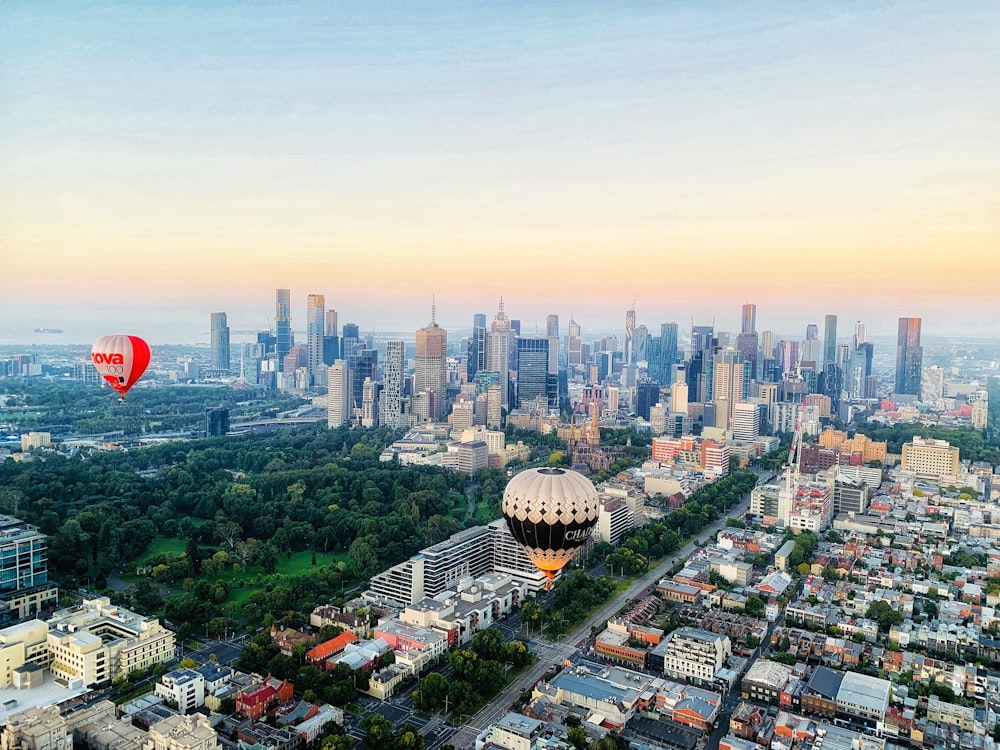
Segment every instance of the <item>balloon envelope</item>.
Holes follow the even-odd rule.
[[[580,473],[556,468],[526,470],[513,477],[503,493],[502,511],[512,535],[524,548],[531,561],[551,580],[570,561],[579,547],[588,539],[598,518],[599,508],[599,497],[592,483]]]
[[[127,392],[141,376],[148,365],[150,358],[150,350],[148,344],[140,337],[128,335],[112,335],[100,338],[93,344],[91,354],[94,366],[101,375],[120,395],[123,401]]]

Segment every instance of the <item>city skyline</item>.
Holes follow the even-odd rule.
[[[128,327],[163,342],[198,340],[210,311],[226,311],[233,329],[262,328],[276,287],[292,289],[293,326],[304,329],[306,294],[325,294],[328,306],[365,328],[409,328],[436,293],[443,327],[459,332],[472,312],[487,312],[501,295],[533,334],[553,312],[593,329],[617,329],[635,297],[638,322],[710,323],[738,332],[743,302],[759,304],[758,329],[790,332],[830,314],[866,321],[874,335],[891,334],[898,316],[922,316],[928,334],[966,331],[997,307],[977,273],[995,268],[1000,174],[989,155],[1000,151],[994,40],[1000,9],[988,4],[813,8],[771,3],[766,9],[541,4],[491,8],[451,3],[378,11],[363,5],[304,4],[296,15],[224,1],[204,10],[169,3],[140,7],[113,1],[96,8],[69,4],[6,6],[0,32],[0,245],[0,312],[11,335],[43,327],[81,328],[80,341]]]

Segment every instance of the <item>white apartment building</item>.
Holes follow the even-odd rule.
[[[175,703],[180,713],[187,714],[205,704],[206,682],[204,676],[195,670],[183,668],[178,668],[164,675],[154,687],[154,694]]]
[[[350,373],[346,360],[338,359],[328,369],[327,419],[329,428],[336,428],[347,422],[351,413],[351,382]]]
[[[746,401],[740,401],[733,405],[732,428],[733,440],[745,443],[751,443],[760,436],[760,409],[757,404]]]
[[[493,566],[493,545],[489,528],[482,526],[476,526],[454,534],[448,539],[426,548],[403,563],[394,566],[370,579],[368,594],[404,605],[412,604],[427,597],[433,597],[445,590],[454,587],[464,577],[475,577],[491,571]]]
[[[634,517],[632,511],[623,498],[603,496],[600,500],[598,519],[594,532],[595,541],[602,541],[617,545],[621,540],[623,536],[634,528]]]
[[[670,634],[657,648],[663,654],[663,673],[668,676],[697,681],[706,684],[713,683],[717,672],[721,669],[732,652],[731,643],[728,636],[690,627],[682,627]]]

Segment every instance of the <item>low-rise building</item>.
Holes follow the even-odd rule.
[[[154,693],[175,704],[180,713],[187,714],[205,704],[206,684],[204,676],[194,669],[178,668],[162,676],[154,688]]]
[[[696,628],[683,627],[671,632],[650,654],[650,665],[653,669],[653,656],[655,652],[657,667],[662,662],[662,667],[658,670],[667,676],[687,679],[705,684],[714,684],[717,672],[721,669],[732,652],[731,642],[727,636]]]
[[[143,750],[218,750],[219,746],[218,736],[206,717],[199,715],[191,716],[176,716],[165,719],[151,726],[148,739]]]

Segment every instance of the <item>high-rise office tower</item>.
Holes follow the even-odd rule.
[[[367,348],[360,344],[354,349],[354,354],[346,358],[347,365],[350,371],[351,385],[351,391],[349,399],[349,405],[353,415],[355,410],[361,409],[364,396],[363,392],[364,382],[367,377],[376,382],[378,373],[377,350]]]
[[[487,399],[487,408],[486,425],[488,429],[495,430],[501,429],[502,423],[503,393],[499,384],[490,385],[486,393]]]
[[[737,350],[732,347],[728,347],[712,357],[711,362],[711,380],[706,379],[710,384],[710,392],[702,399],[706,403],[710,401],[720,402],[725,401],[727,425],[731,418],[733,405],[738,401],[742,401],[749,397],[751,379],[750,375],[751,369],[750,363],[745,361]]]
[[[759,357],[758,336],[757,332],[744,332],[737,336],[736,348],[740,356],[750,367],[750,377],[755,380],[758,378],[758,361]]]
[[[378,386],[376,382],[370,378],[366,378],[363,383],[362,390],[361,426],[366,427],[373,427],[378,425],[377,419],[378,415]]]
[[[359,344],[359,326],[354,323],[345,323],[343,326],[341,340],[342,356],[345,360],[354,354]]]
[[[987,379],[987,434],[992,438],[1000,437],[1000,375],[990,375]]]
[[[919,396],[921,391],[922,355],[922,347],[920,342],[921,324],[921,318],[899,318],[898,326],[895,393]]]
[[[328,370],[328,393],[327,397],[328,427],[333,428],[339,427],[348,421],[351,412],[350,403],[351,391],[350,372],[344,360],[338,358]]]
[[[782,374],[790,374],[794,372],[800,360],[798,348],[798,342],[794,341],[783,340],[778,343],[777,352],[779,361],[778,365]]]
[[[231,365],[230,358],[230,330],[227,323],[227,314],[223,312],[211,313],[211,360],[213,369],[228,371]]]
[[[472,337],[469,342],[467,365],[467,379],[470,383],[475,379],[476,373],[486,369],[486,343],[487,339],[486,318],[485,313],[476,313],[474,316]]]
[[[760,407],[754,403],[743,401],[735,404],[732,410],[732,427],[734,440],[743,443],[752,442],[760,436]]]
[[[660,384],[647,378],[641,380],[636,384],[635,391],[635,414],[648,422],[650,418],[650,413],[652,406],[660,402]]]
[[[688,386],[686,382],[686,371],[684,366],[679,366],[676,371],[676,380],[671,387],[670,413],[687,414],[688,410]]]
[[[673,380],[673,369],[677,362],[677,350],[678,328],[677,323],[661,323],[660,337],[650,337],[646,346],[647,376],[651,379],[661,384],[670,384]]]
[[[414,393],[427,392],[431,401],[430,412],[434,421],[441,421],[446,417],[448,372],[447,367],[447,331],[436,324],[436,307],[432,302],[432,320],[427,326],[416,331],[415,364],[413,387]]]
[[[521,408],[525,402],[536,399],[540,396],[544,396],[551,407],[552,396],[549,392],[548,386],[549,380],[549,338],[518,338],[517,342],[518,358],[518,365],[515,406]]]
[[[326,328],[325,311],[325,296],[321,294],[309,294],[307,298],[307,324],[308,370],[310,385],[315,386],[321,384],[320,376],[321,370],[324,366],[324,336]]]
[[[769,330],[760,332],[760,350],[762,351],[764,358],[773,358],[775,353],[774,348],[774,332]]]
[[[626,311],[625,326],[625,341],[624,360],[625,364],[635,364],[634,334],[636,315],[636,309],[633,307]]]
[[[325,330],[324,335],[328,337],[338,336],[338,319],[337,310],[326,310],[325,317]]]
[[[756,315],[757,305],[750,303],[745,303],[742,308],[742,322],[741,333],[745,334],[752,333],[756,333]]]
[[[404,342],[400,340],[391,340],[386,342],[386,353],[383,368],[383,388],[378,398],[379,424],[396,428],[405,426],[405,420],[402,411],[404,376]]]
[[[548,372],[553,373],[558,373],[559,369],[560,350],[559,343],[559,316],[555,314],[551,314],[546,316],[546,335],[549,340],[549,357]]]
[[[866,330],[866,326],[864,322],[860,320],[857,320],[855,326],[855,331],[853,341],[853,348],[858,349],[863,344],[867,342]]]
[[[716,349],[717,341],[714,335],[714,326],[698,326],[692,325],[691,344],[691,355],[686,368],[690,402],[704,402],[711,399],[705,397],[711,389],[711,384],[706,382],[706,372],[709,368],[708,364]]]
[[[290,289],[276,289],[275,328],[275,349],[276,359],[278,363],[282,362],[292,346],[292,340],[290,306]]]
[[[582,367],[583,363],[581,326],[571,317],[568,327],[567,348],[567,365],[569,369]]]
[[[843,375],[843,390],[850,399],[860,399],[864,397],[864,388],[866,377],[866,349],[860,348],[849,353]]]
[[[501,390],[501,397],[503,405],[509,409],[509,368],[510,364],[512,332],[509,318],[505,315],[503,301],[501,297],[498,313],[493,318],[491,327],[487,340],[487,357],[486,370],[498,373],[498,380]]]
[[[837,315],[826,315],[824,322],[824,354],[823,365],[832,364],[837,364]]]
[[[648,328],[643,324],[636,327],[634,335],[634,354],[635,362],[648,362],[648,347],[650,338]]]
[[[818,326],[815,324],[808,324],[806,330],[806,337],[798,351],[798,358],[796,363],[801,362],[818,363],[821,367],[823,354],[822,343],[818,338]]]

